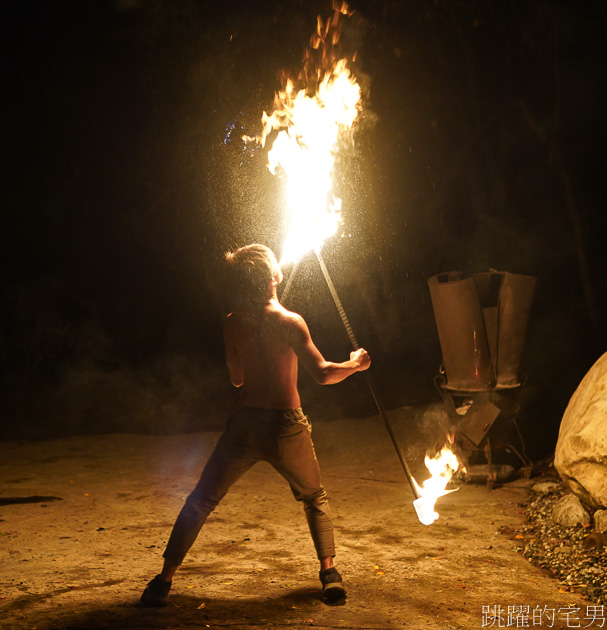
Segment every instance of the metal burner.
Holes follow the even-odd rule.
[[[519,367],[530,310],[537,278],[492,270],[465,278],[461,272],[448,272],[431,277],[428,281],[443,357],[440,373],[433,380],[443,400],[457,444],[468,458],[479,452],[484,453],[487,464],[486,471],[487,484],[490,488],[498,478],[498,469],[494,462],[496,449],[504,449],[515,454],[521,462],[520,473],[530,475],[532,463],[526,456],[524,442],[516,421],[516,415],[519,409],[518,398],[523,383],[519,377]],[[512,444],[516,435],[517,447]]]

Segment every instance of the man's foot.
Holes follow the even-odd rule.
[[[345,597],[346,595],[346,591],[343,585],[341,576],[337,570],[333,567],[331,568],[320,571],[319,575],[323,588],[322,592],[323,598],[330,602],[335,602]]]
[[[141,603],[145,606],[150,607],[162,607],[167,605],[167,598],[172,582],[167,582],[158,575],[149,582],[144,591],[140,599]]]

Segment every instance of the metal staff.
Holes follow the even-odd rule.
[[[280,302],[284,304],[285,303],[290,290],[291,286],[299,265],[299,261],[294,263],[294,264],[284,289],[281,294],[280,298]]]
[[[416,499],[420,499],[420,495],[405,457],[397,441],[383,405],[378,397],[376,389],[368,370],[364,370],[364,374],[371,394],[392,441],[403,469]],[[349,321],[326,266],[319,250],[315,250],[315,253],[335,304],[343,323],[353,348],[357,350],[360,348],[349,322]],[[417,511],[417,505],[414,504]]]

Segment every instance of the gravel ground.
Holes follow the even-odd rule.
[[[529,522],[515,538],[521,539],[521,545],[516,549],[537,567],[548,570],[558,581],[559,591],[574,591],[580,593],[583,597],[596,604],[607,605],[607,548],[604,543],[606,536],[593,534],[594,530],[592,522],[577,527],[565,527],[552,522],[552,512],[554,505],[568,490],[562,482],[555,477],[554,489],[540,494],[530,491],[531,496],[526,507],[526,517]]]

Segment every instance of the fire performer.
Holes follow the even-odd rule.
[[[356,372],[367,370],[371,362],[368,352],[361,348],[351,353],[349,362],[335,363],[326,361],[313,342],[304,319],[298,314],[286,310],[277,300],[277,287],[282,280],[282,273],[273,252],[263,245],[254,244],[226,253],[226,258],[239,284],[243,305],[226,317],[224,334],[227,362],[231,383],[240,390],[237,409],[229,416],[226,428],[208,461],[196,486],[187,499],[175,523],[165,551],[162,571],[145,588],[140,601],[147,606],[165,606],[173,576],[196,539],[206,519],[234,483],[258,461],[267,461],[286,479],[296,500],[302,502],[320,565],[319,575],[325,599],[335,602],[346,595],[342,579],[334,565],[335,548],[331,514],[325,491],[320,483],[320,472],[311,437],[311,423],[302,410],[297,385],[298,359],[319,385],[339,383]]]

